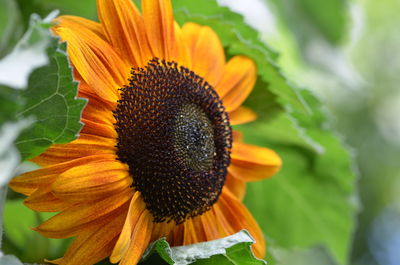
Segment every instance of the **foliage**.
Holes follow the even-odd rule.
[[[295,1],[291,0],[264,0],[274,7],[279,18],[283,23],[287,24],[289,28],[294,34],[298,41],[297,41],[303,48],[316,38],[316,37],[327,41],[334,44],[338,44],[342,42],[346,36],[347,28],[349,21],[348,9],[349,1],[347,0],[325,0],[318,3],[312,0],[299,0]]]
[[[45,151],[51,144],[60,143],[66,143],[74,140],[82,125],[79,121],[82,109],[87,102],[83,99],[76,99],[77,91],[77,83],[73,81],[66,53],[66,43],[59,44],[58,39],[54,38],[46,50],[50,60],[49,65],[36,69],[30,76],[27,89],[21,93],[21,97],[26,102],[23,110],[17,114],[17,117],[21,116],[34,117],[34,125],[28,130],[22,133],[16,142],[23,158],[28,159],[33,157]],[[40,88],[40,93],[37,92]]]
[[[238,264],[245,265],[263,265],[267,262],[255,258],[251,251],[250,246],[254,241],[248,233],[248,232],[244,230],[228,237],[212,241],[196,244],[171,248],[165,239],[161,239],[151,244],[143,256],[142,263],[140,264],[147,265],[156,264],[185,265],[189,264],[204,265],[220,264],[221,265],[234,265]]]

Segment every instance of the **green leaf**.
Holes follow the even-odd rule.
[[[17,119],[16,114],[22,106],[19,101],[18,91],[8,87],[0,85],[0,168],[2,169],[0,172],[0,188],[8,183],[9,180],[14,174],[15,169],[20,161],[20,156],[14,144],[15,139],[17,138],[21,131],[30,125],[30,121],[27,119]]]
[[[168,243],[164,238],[152,243],[148,248],[143,256],[141,264],[153,264],[167,264],[184,265],[188,264],[205,265],[211,265],[215,264],[222,265],[262,265],[267,263],[265,261],[255,258],[250,247],[254,242],[254,241],[248,233],[247,231],[243,230],[228,237],[212,241],[199,243],[191,245],[175,247],[170,247]]]
[[[17,118],[30,117],[33,121],[33,126],[21,134],[17,139],[16,144],[24,160],[31,158],[41,153],[48,148],[51,144],[60,143],[66,143],[75,139],[82,125],[80,122],[81,112],[85,104],[85,100],[76,98],[77,92],[77,83],[73,81],[72,73],[66,53],[66,43],[60,43],[58,38],[52,36],[48,28],[50,25],[45,21],[41,20],[36,16],[32,16],[30,27],[28,32],[17,46],[11,55],[7,57],[1,63],[5,64],[13,59],[18,58],[27,52],[30,54],[43,51],[44,59],[40,56],[37,63],[25,72],[28,73],[39,64],[48,61],[48,64],[34,70],[30,75],[27,84],[27,88],[20,93],[20,97],[25,103],[23,107],[17,114]],[[15,75],[18,80],[23,80],[27,77]]]
[[[0,216],[3,216],[3,208],[6,197],[7,189],[6,187],[0,187]],[[3,225],[3,218],[1,218],[0,221],[0,234],[1,232],[0,241],[0,248],[1,250],[2,243]]]
[[[285,0],[265,0],[276,7],[276,13],[280,19],[296,36],[300,44],[306,44],[316,38],[322,38],[333,44],[338,44],[346,37],[349,18],[349,12],[348,8],[349,4],[349,0],[326,0],[322,1],[306,0],[299,0],[295,1]]]
[[[276,63],[277,55],[258,39],[258,33],[244,23],[243,18],[223,7],[219,7],[214,0],[203,0],[201,4],[179,0],[174,0],[175,15],[180,24],[191,21],[212,27],[220,37],[229,56],[239,54],[248,56],[255,61],[258,69],[258,80],[253,92],[245,104],[255,110],[259,116],[258,122],[236,127],[244,133],[246,142],[272,148],[280,154],[283,160],[283,167],[279,174],[267,181],[250,184],[245,202],[253,213],[268,237],[280,247],[286,248],[299,247],[309,247],[319,244],[324,245],[327,249],[340,264],[346,264],[354,226],[354,220],[356,209],[354,192],[355,176],[352,170],[351,157],[339,138],[335,133],[319,100],[308,91],[297,87],[284,76]]]
[[[0,85],[0,103],[1,101],[0,108],[0,125],[4,124],[7,121],[14,121],[16,118],[16,114],[22,106],[23,105],[19,98],[18,91],[6,86]]]
[[[283,160],[283,167],[279,173],[269,180],[258,183],[249,183],[248,188],[248,195],[245,201],[267,234],[275,243],[281,247],[289,248],[298,246],[306,247],[322,243],[340,264],[346,264],[354,226],[355,205],[354,188],[354,175],[350,169],[349,155],[338,139],[329,131],[317,130],[310,126],[307,131],[323,146],[322,154],[315,154],[305,143],[301,143],[301,138],[295,139],[286,138],[285,134],[294,129],[287,115],[283,114],[274,119],[270,124],[254,124],[241,127],[248,142],[271,147],[279,153]],[[259,194],[268,194],[263,201]]]

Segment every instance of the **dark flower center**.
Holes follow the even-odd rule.
[[[217,200],[224,184],[230,160],[230,152],[232,137],[228,116],[217,94],[211,86],[195,73],[184,67],[178,67],[176,63],[161,61],[153,59],[143,68],[132,68],[130,83],[121,89],[121,98],[114,113],[116,120],[115,128],[118,134],[117,155],[120,160],[129,165],[129,171],[134,180],[133,185],[142,195],[148,210],[152,213],[155,222],[167,222],[174,220],[177,224],[182,222],[188,218],[200,215],[208,210]]]

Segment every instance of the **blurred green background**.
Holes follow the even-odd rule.
[[[297,85],[310,89],[316,93],[332,116],[337,130],[355,158],[358,175],[357,188],[361,199],[349,198],[361,207],[356,222],[356,229],[350,250],[349,265],[396,265],[400,264],[400,115],[400,15],[400,1],[396,0],[323,0],[220,0],[219,2],[244,15],[246,21],[258,30],[262,39],[279,54],[278,61],[284,72]],[[95,1],[39,0],[0,0],[0,58],[9,52],[28,27],[29,14],[37,13],[43,17],[53,10],[58,8],[62,13],[78,15],[96,20]],[[43,239],[37,233],[25,235],[26,231],[21,227],[28,227],[45,216],[34,214],[22,206],[20,197],[12,193],[9,198],[14,198],[5,208],[5,225],[4,252],[17,254],[22,260],[33,261],[47,251],[48,245],[53,244],[51,258],[55,258],[65,246],[65,242]],[[310,249],[299,255],[290,256],[297,249],[288,250],[274,249],[272,240],[272,253],[280,263],[290,265],[313,264],[310,260],[316,257]],[[246,201],[261,223],[262,214],[257,213],[257,203],[249,196]],[[249,185],[249,193],[256,192],[259,187],[257,183]],[[326,264],[336,264],[335,261],[325,260]],[[329,171],[329,164],[325,164],[325,170]],[[312,209],[317,212],[324,209]]]

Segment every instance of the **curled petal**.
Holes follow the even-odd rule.
[[[228,169],[228,171],[233,177],[246,182],[251,181],[257,181],[265,178],[270,177],[276,173],[280,168],[282,164],[281,158],[272,150],[265,148],[238,142],[234,142],[232,147],[231,156],[231,164]]]

